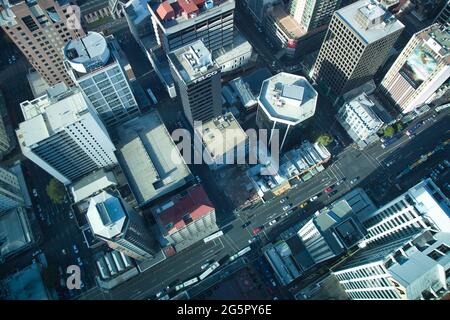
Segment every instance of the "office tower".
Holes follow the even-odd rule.
[[[447,283],[449,274],[448,270],[450,258],[450,233],[442,232],[433,232],[428,230],[416,235],[412,235],[379,245],[372,245],[359,250],[341,263],[331,269],[333,273],[351,299],[356,300],[426,300],[430,299],[434,300],[442,298],[448,291]]]
[[[335,96],[339,96],[371,80],[379,68],[385,61],[390,50],[404,28],[403,24],[387,11],[375,0],[361,0],[357,2],[340,9],[335,12],[330,23],[325,38],[314,66],[312,79],[326,90],[330,90]]]
[[[450,0],[447,0],[439,14],[437,16],[434,22],[435,23],[439,23],[445,26],[449,27],[450,23]]]
[[[388,242],[395,238],[402,237],[409,234],[414,234],[424,229],[429,229],[446,232],[450,232],[450,201],[442,192],[431,179],[426,179],[410,189],[406,192],[367,216],[360,217],[367,231],[364,241],[362,242],[362,246],[373,243]]]
[[[268,9],[272,6],[279,3],[281,1],[279,0],[244,0],[250,13],[258,23],[258,24],[262,24],[263,23],[267,13]]]
[[[412,111],[433,99],[434,94],[439,88],[443,84],[447,81],[450,76],[450,29],[446,28],[439,24],[435,24],[413,35],[413,36],[398,57],[383,79],[380,86],[381,91],[391,104],[395,106],[404,113]]]
[[[0,167],[0,212],[4,212],[17,207],[22,206],[25,204],[18,178],[14,173],[4,168]]]
[[[341,4],[341,0],[291,0],[289,4],[289,11],[291,16],[307,31],[312,30],[321,26],[325,25],[329,23],[334,12]]]
[[[89,102],[78,88],[69,89],[62,83],[49,89],[45,95],[31,101],[22,102],[21,106],[25,121],[19,124],[19,128],[16,132],[22,152],[25,156],[60,181],[66,185],[97,169],[116,165],[117,161],[114,153],[115,149],[104,126]]]
[[[105,39],[101,34],[94,32],[89,32],[86,36],[72,40],[67,43],[64,49],[64,54],[68,71],[75,83],[85,94],[97,112],[101,120],[109,127],[114,126],[140,114],[139,109],[136,101],[124,72],[124,66],[128,64],[121,52],[118,44],[111,35]]]
[[[95,236],[107,243],[110,248],[120,251],[133,258],[139,260],[151,259],[156,252],[153,239],[147,226],[145,219],[132,208],[119,196],[103,191],[103,192],[91,198],[88,210],[86,215],[92,231]]]
[[[64,67],[64,58],[62,50],[65,44],[78,36],[83,36],[85,32],[81,29],[69,29],[68,18],[70,18],[71,11],[68,12],[69,2],[62,0],[30,0],[16,1],[0,0],[0,24],[6,33],[22,52],[36,71],[38,71],[49,85],[55,85],[60,82],[63,82],[70,86],[74,84]]]
[[[157,41],[160,46],[168,53],[193,42],[198,39],[203,41],[206,47],[212,52],[232,44],[233,42],[235,0],[229,0],[216,1],[210,0],[167,0],[162,2],[154,1],[150,1],[148,5]]]
[[[313,116],[315,112],[318,94],[312,86],[304,77],[282,72],[268,79],[263,82],[258,100],[258,107],[256,119],[256,123],[259,129],[267,129],[269,142],[271,145],[275,128],[279,130],[279,144],[281,150],[286,145],[295,142],[299,142],[302,140],[298,133],[298,129],[304,126],[305,122]]]
[[[339,122],[355,143],[357,143],[360,148],[363,148],[374,142],[379,140],[377,133],[384,123],[378,115],[376,111],[378,102],[373,97],[369,97],[365,92],[347,102],[340,108],[336,117]]]
[[[222,106],[220,68],[213,60],[211,54],[202,41],[198,41],[180,48],[168,54],[168,57],[173,78],[176,84],[177,94],[181,97],[184,113],[192,126],[195,121],[207,121],[222,114]]]

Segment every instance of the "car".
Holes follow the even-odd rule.
[[[286,211],[284,214],[284,216],[287,216],[293,212],[293,210],[288,210],[290,211]]]
[[[73,212],[71,211],[69,211],[69,217],[70,219],[74,219]]]
[[[299,187],[298,186],[298,184],[294,184],[290,187],[293,188]]]
[[[300,204],[300,208],[305,208],[307,206],[307,202],[304,202]]]
[[[356,183],[359,179],[359,177],[357,177],[353,178],[351,181],[350,179],[350,184],[352,184]]]
[[[252,230],[252,234],[255,236],[261,232],[262,231],[262,227],[257,227]]]
[[[65,249],[63,248],[61,251],[63,255],[67,255],[67,253]]]
[[[273,287],[276,287],[277,285],[274,279],[271,278],[270,281]]]
[[[201,270],[205,270],[210,264],[211,263],[207,262],[202,265],[201,266]]]
[[[450,162],[448,160],[444,160],[443,163],[448,167],[450,167]]]
[[[288,197],[285,197],[281,199],[280,202],[281,203],[283,203],[287,201]]]
[[[199,176],[197,176],[195,177],[197,182],[200,183],[201,183],[201,180]]]
[[[324,191],[325,193],[329,193],[333,191],[333,188],[330,186],[329,186],[325,188]]]
[[[159,298],[166,294],[166,293],[165,289],[161,290],[160,292],[156,293],[156,298]]]
[[[242,225],[242,227],[243,229],[250,225],[251,223],[251,221],[248,221]]]
[[[308,200],[311,202],[313,202],[318,199],[318,196],[316,195],[312,197]]]
[[[277,221],[275,220],[273,220],[269,222],[269,226],[271,226],[275,224],[276,224]]]
[[[39,204],[37,206],[38,211],[41,212],[42,212],[42,210]]]
[[[338,191],[336,190],[331,191],[333,192],[328,193],[328,196],[331,197],[335,195]]]
[[[74,243],[73,247],[74,253],[77,254],[79,253],[79,251],[76,245]]]
[[[34,197],[37,197],[38,195],[37,190],[34,188],[32,191]]]
[[[344,182],[345,182],[346,178],[344,177],[340,179],[336,184],[338,186]]]
[[[78,257],[77,259],[77,263],[80,267],[84,264],[83,263],[80,257]]]
[[[282,208],[284,212],[285,211],[286,211],[291,208],[291,204],[289,204],[287,205]]]

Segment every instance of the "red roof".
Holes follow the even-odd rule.
[[[194,0],[194,2],[198,7],[203,6],[206,0]]]
[[[193,222],[205,216],[215,209],[208,197],[205,191],[201,185],[196,185],[188,190],[186,195],[184,197],[176,196],[171,199],[174,203],[174,205],[159,213],[159,221],[162,227],[170,234],[185,226],[186,224],[183,218],[188,213]],[[170,224],[172,225],[172,229],[167,231],[166,227]]]
[[[175,14],[173,9],[171,5],[168,1],[165,1],[160,4],[156,11],[160,18],[160,19],[165,20],[174,18]]]
[[[194,1],[195,0],[178,0],[177,2],[184,12],[186,14],[189,16],[194,13],[200,10]]]

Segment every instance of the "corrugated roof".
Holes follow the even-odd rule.
[[[174,10],[171,5],[168,1],[165,1],[160,4],[156,11],[160,18],[163,20],[169,19],[174,17]]]

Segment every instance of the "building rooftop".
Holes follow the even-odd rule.
[[[187,181],[191,179],[191,173],[174,143],[169,133],[160,118],[158,112],[154,111],[143,116],[133,119],[120,126],[117,130],[120,140],[117,145],[119,162],[126,176],[131,189],[139,205],[142,206],[159,197],[184,185]]]
[[[265,112],[271,120],[284,123],[291,125],[295,125],[313,116],[315,112],[318,94],[312,86],[304,77],[282,72],[264,81],[258,99],[260,106]]]
[[[196,128],[195,129],[197,135],[202,138],[203,144],[213,159],[222,157],[229,152],[239,146],[243,146],[248,138],[247,134],[243,130],[238,122],[232,114],[228,112],[209,121]]]
[[[127,219],[127,213],[121,199],[114,196],[105,191],[91,198],[88,210],[86,214],[93,233],[96,235],[106,239],[112,239],[122,233]]]
[[[31,229],[30,229],[26,215],[25,209],[18,207],[2,214],[0,217],[0,258],[14,253],[20,250],[29,245],[32,241]]]
[[[87,73],[92,69],[106,64],[110,57],[110,51],[105,37],[99,33],[95,32],[89,32],[86,36],[77,38],[68,42],[64,48],[64,54],[65,58],[71,66],[72,68],[81,73]]]
[[[46,94],[38,98],[31,101],[25,101],[20,104],[25,120],[24,122],[20,123],[17,132],[19,143],[25,147],[30,146],[47,138],[59,131],[66,126],[80,119],[80,116],[88,109],[88,105],[82,93],[77,88],[69,89],[61,83],[48,89]]]
[[[447,59],[447,63],[450,63],[450,28],[441,26],[439,24],[435,24],[421,31],[420,33],[424,33],[424,40],[430,48],[432,50],[439,56]]]
[[[27,74],[27,78],[34,97],[35,98],[37,98],[41,96],[46,93],[46,92],[50,87],[41,76],[38,72],[34,71],[31,71]]]
[[[201,21],[206,17],[210,17],[213,14],[222,10],[234,9],[235,5],[235,0],[167,0],[162,2],[158,1],[149,1],[148,6],[151,13],[156,19],[161,28],[168,30],[172,28],[174,32],[181,30],[186,23],[190,22],[195,23]]]
[[[212,203],[209,199],[202,185],[198,184],[187,190],[174,196],[165,202],[160,204],[152,209],[152,212],[161,228],[165,234],[171,234],[179,230],[185,226],[202,218],[206,215],[215,210]]]
[[[52,298],[49,293],[45,286],[41,272],[41,268],[39,264],[33,263],[20,271],[15,273],[4,280],[3,284],[6,288],[7,293],[6,300],[48,300]]]
[[[308,32],[302,26],[298,24],[296,20],[285,11],[282,5],[278,5],[272,7],[269,11],[269,13],[278,24],[282,27],[283,31],[293,39],[297,39],[301,37]]]
[[[360,38],[366,43],[372,43],[404,28],[404,25],[398,20],[394,16],[375,0],[361,0],[344,7],[336,11],[335,14],[347,23]]]
[[[201,40],[197,40],[197,41],[173,51],[168,55],[170,60],[175,67],[177,72],[186,83],[193,81],[212,71],[214,68],[218,68],[215,62],[213,61],[211,52],[209,51]]]
[[[98,191],[103,190],[113,185],[117,185],[117,181],[112,171],[106,171],[102,168],[84,177],[71,185],[70,187],[75,203],[85,199],[89,197]]]

